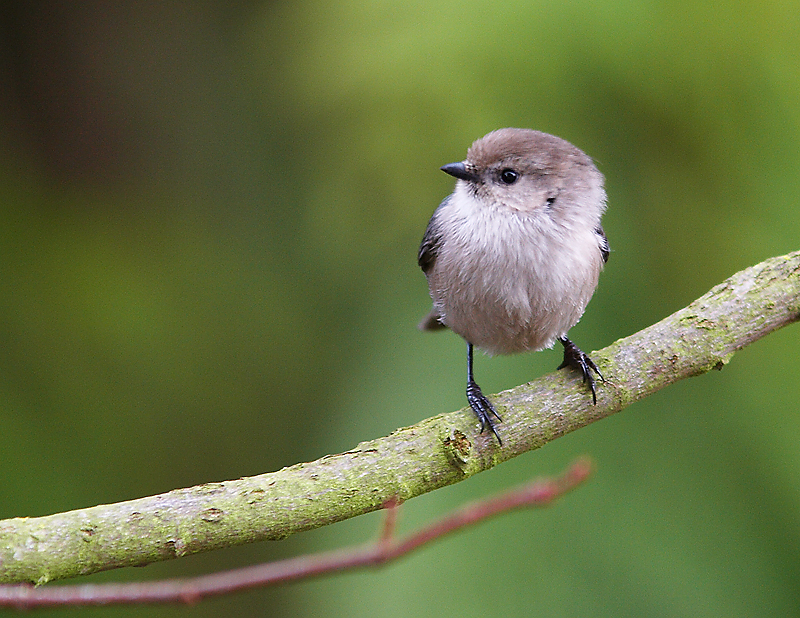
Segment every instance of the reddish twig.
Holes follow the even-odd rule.
[[[207,597],[220,595],[246,589],[280,584],[359,567],[379,565],[393,560],[445,535],[493,516],[524,506],[544,506],[583,482],[591,472],[591,464],[585,460],[578,460],[561,477],[535,481],[493,497],[467,505],[403,539],[395,540],[393,536],[396,523],[399,500],[388,502],[385,522],[378,541],[367,546],[305,556],[186,579],[175,579],[152,582],[109,584],[57,585],[37,588],[28,584],[0,585],[0,606],[27,609],[39,607],[136,604],[155,603],[191,603]]]

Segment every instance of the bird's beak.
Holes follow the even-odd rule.
[[[477,176],[472,172],[466,169],[464,162],[458,162],[445,165],[439,169],[452,176],[465,181],[473,181],[477,180]]]

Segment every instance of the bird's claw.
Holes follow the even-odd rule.
[[[497,431],[495,418],[502,422],[501,418],[490,401],[482,392],[480,388],[474,381],[470,381],[467,386],[466,394],[470,406],[480,421],[481,433],[488,427],[497,439],[499,444],[502,446],[502,441]]]
[[[590,357],[579,349],[575,344],[565,337],[559,339],[564,347],[564,354],[563,361],[557,369],[561,369],[569,366],[577,370],[582,376],[583,382],[588,384],[591,391],[594,405],[597,403],[596,390],[596,382],[592,372],[596,373],[600,380],[605,383],[605,378]]]

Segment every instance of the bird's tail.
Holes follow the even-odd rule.
[[[445,324],[441,321],[441,317],[436,309],[432,309],[430,313],[418,324],[418,329],[425,331],[433,331],[447,328]]]

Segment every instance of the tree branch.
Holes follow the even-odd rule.
[[[599,387],[597,406],[593,406],[574,372],[558,371],[492,398],[502,417],[502,447],[488,434],[480,434],[470,409],[435,416],[381,438],[360,444],[353,450],[259,476],[177,490],[161,495],[36,518],[18,518],[0,521],[0,582],[45,582],[125,566],[136,566],[219,548],[264,540],[273,540],[379,509],[390,499],[405,500],[462,480],[616,412],[671,383],[724,366],[738,349],[800,318],[800,251],[771,259],[741,271],[683,309],[652,326],[592,354],[607,380]]]
[[[574,463],[561,477],[530,482],[520,487],[462,507],[401,540],[393,537],[399,503],[386,504],[386,517],[381,537],[369,545],[299,557],[191,578],[139,583],[70,585],[35,588],[27,584],[0,585],[0,607],[14,607],[18,609],[30,609],[39,607],[136,604],[153,603],[193,603],[205,598],[258,587],[277,585],[355,568],[385,564],[411,552],[443,536],[502,513],[521,507],[543,507],[582,483],[591,472],[591,464],[585,460]]]

